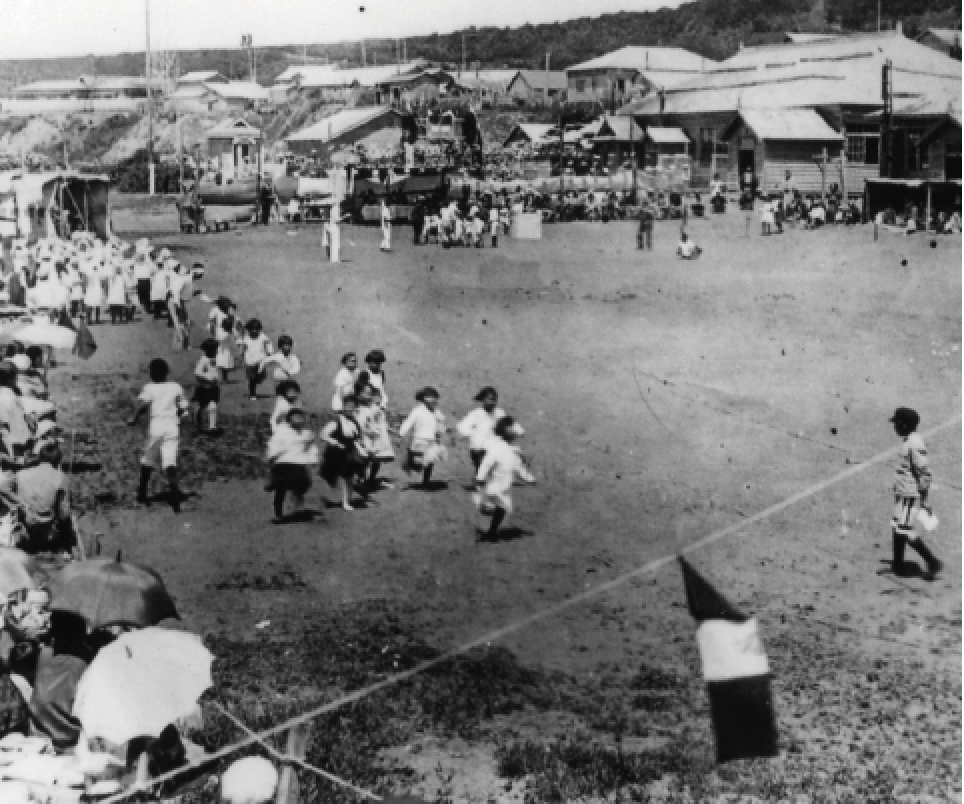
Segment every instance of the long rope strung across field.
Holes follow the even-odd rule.
[[[257,734],[251,733],[244,739],[186,765],[150,780],[149,786],[166,782],[185,773],[226,757],[240,749],[278,735],[297,725],[301,725],[402,682],[480,647],[484,646],[600,595],[616,589],[637,578],[654,573],[677,559],[677,554],[671,554],[648,562],[600,585],[581,592],[533,614],[497,629],[406,670],[388,676],[381,681],[359,689]],[[679,556],[694,553],[743,530],[891,458],[900,448],[896,445],[807,488],[751,516],[699,539],[680,549]],[[960,423],[963,415],[959,414],[921,434],[926,439]],[[104,800],[101,804],[112,804],[125,800],[144,788],[136,787],[116,794]]]
[[[314,766],[296,757],[284,755],[262,738],[228,710],[216,701],[209,702],[244,732],[259,743],[263,748],[282,764],[289,763],[322,777],[335,784],[351,790],[362,797],[378,801],[382,800],[379,796],[344,779]]]

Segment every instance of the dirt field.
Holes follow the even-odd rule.
[[[887,419],[898,404],[917,408],[926,432],[961,413],[961,239],[873,236],[872,226],[764,237],[736,212],[692,222],[690,233],[705,249],[699,262],[675,260],[676,224],[658,224],[654,252],[636,252],[632,224],[571,224],[546,227],[542,242],[502,240],[497,251],[412,247],[409,228],[396,230],[393,254],[381,254],[375,229],[344,228],[342,265],[322,263],[319,228],[277,228],[174,239],[180,258],[205,262],[204,292],[238,299],[243,317],[259,316],[272,338],[289,331],[303,360],[305,404],[323,413],[342,352],[386,351],[389,407],[405,416],[418,386],[435,384],[450,427],[469,410],[480,385],[497,385],[503,406],[521,421],[538,485],[514,490],[517,512],[503,542],[477,544],[478,519],[465,488],[472,475],[465,444],[457,441],[436,475],[447,487],[432,493],[413,490],[397,465],[385,473],[398,483],[352,514],[324,506],[320,479],[309,496],[316,520],[274,527],[261,459],[272,398],[246,402],[240,383],[224,388],[227,434],[217,442],[182,439],[185,490],[198,493],[177,516],[161,500],[146,511],[132,505],[141,432],[122,426],[152,356],[166,356],[187,386],[198,353],[171,353],[169,330],[153,321],[93,329],[101,348],[88,364],[71,363],[53,376],[54,393],[79,424],[77,491],[83,532],[162,573],[189,628],[205,634],[218,655],[216,697],[253,728],[266,726],[587,591],[805,491],[799,500],[691,554],[689,559],[738,605],[759,618],[771,665],[782,752],[779,759],[714,766],[708,704],[678,568],[640,576],[316,721],[308,761],[370,789],[406,791],[453,802],[585,800],[724,801],[961,801],[961,427],[957,421],[928,439],[935,479],[931,500],[942,525],[929,540],[947,568],[934,584],[889,573],[893,455],[821,488],[814,487],[898,444]],[[208,706],[202,740],[214,748],[242,734]],[[307,800],[355,800],[357,795],[305,776]],[[196,301],[191,312],[202,322],[208,308]]]

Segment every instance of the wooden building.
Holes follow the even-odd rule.
[[[732,127],[738,115],[776,111],[811,111],[818,116],[808,118],[819,138],[799,147],[822,155],[823,143],[827,143],[828,157],[838,175],[827,177],[854,197],[862,196],[864,180],[891,173],[881,142],[883,101],[881,77],[884,64],[892,64],[894,114],[896,119],[901,106],[924,103],[944,108],[950,100],[960,105],[961,63],[904,37],[900,31],[852,34],[795,43],[772,44],[742,49],[727,61],[689,81],[625,105],[618,114],[633,117],[645,127],[681,127],[692,142],[692,187],[708,187],[715,173],[735,187],[748,157]],[[787,151],[789,140],[775,138],[773,147],[754,142],[754,173],[761,189],[769,191],[785,183],[776,165],[781,161],[798,162],[802,185],[816,187],[813,165],[805,169],[801,160]],[[818,119],[844,139],[846,150],[834,159],[832,141]],[[764,170],[764,149],[770,169]]]
[[[403,139],[402,116],[388,105],[344,110],[319,121],[287,137],[286,142],[292,152],[327,160],[334,151],[344,147],[355,147],[378,133],[379,148],[400,147]]]
[[[962,31],[958,30],[938,28],[929,28],[917,37],[916,41],[921,44],[958,60],[962,58]]]
[[[208,158],[217,162],[219,170],[224,178],[240,178],[260,172],[263,137],[262,132],[242,119],[228,119],[206,132]]]
[[[519,70],[507,86],[506,96],[519,106],[546,106],[558,102],[565,102],[567,90],[567,77],[565,71]]]
[[[612,116],[604,118],[597,132],[592,139],[592,154],[598,157],[601,164],[611,170],[618,168],[626,162],[632,163],[635,156],[635,164],[641,168],[644,162],[645,142],[645,133],[633,118]]]
[[[846,179],[841,159],[844,137],[836,131],[815,111],[808,109],[784,109],[780,110],[748,110],[739,112],[721,136],[728,147],[731,168],[735,164],[739,186],[757,188],[765,194],[780,193],[789,188],[805,194],[817,194],[830,190],[834,184],[843,189]]]
[[[632,94],[648,94],[657,89],[673,87],[698,76],[702,71],[715,67],[718,63],[681,48],[671,47],[645,47],[628,46],[566,69],[567,83],[567,100],[571,102],[596,102],[604,106],[619,105]]]

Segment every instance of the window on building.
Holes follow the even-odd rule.
[[[617,79],[616,84],[617,92],[624,93],[626,89],[626,83],[625,79]]]
[[[847,128],[847,160],[854,164],[875,165],[879,164],[880,154],[880,135],[878,127],[871,125],[852,125]]]
[[[576,83],[576,87],[578,92],[585,92],[586,88],[586,79],[579,79]]]
[[[922,168],[922,156],[919,144],[922,134],[920,131],[908,131],[906,138],[907,157],[906,162],[908,172],[919,172]]]

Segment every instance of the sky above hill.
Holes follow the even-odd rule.
[[[680,0],[471,0],[236,0],[2,0],[3,20],[0,26],[0,55],[5,58],[33,58],[143,51],[145,46],[145,3],[150,3],[152,49],[238,48],[243,34],[252,34],[255,46],[331,42],[369,38],[386,38],[445,33],[471,26],[515,27],[620,11],[641,11],[679,5]]]

